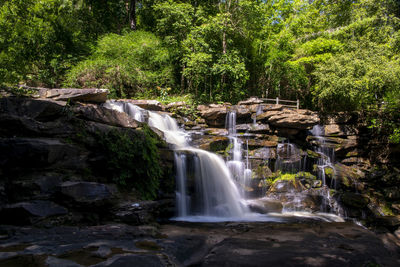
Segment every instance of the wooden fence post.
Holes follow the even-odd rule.
[[[276,105],[280,104],[279,103],[279,97],[276,97]]]
[[[298,98],[297,101],[297,109],[299,109],[299,104],[300,106],[299,100]]]

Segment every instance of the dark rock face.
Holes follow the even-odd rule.
[[[96,122],[108,125],[120,127],[133,128],[137,128],[141,124],[130,117],[125,113],[119,112],[114,110],[108,109],[98,105],[86,105],[82,106],[76,107],[75,112],[79,115],[77,116],[83,119]]]
[[[18,218],[10,223],[22,222],[24,224],[45,222],[51,224],[74,223],[95,223],[112,218],[110,210],[121,200],[121,192],[117,189],[113,175],[110,171],[104,151],[105,142],[111,142],[105,137],[111,131],[127,138],[144,136],[139,128],[142,124],[130,118],[126,114],[107,109],[99,105],[77,103],[72,105],[61,101],[12,97],[0,98],[0,210]],[[160,139],[157,144],[164,152],[159,154],[162,160],[160,164],[167,178],[161,181],[162,192],[167,193],[173,190],[173,167],[173,159]],[[48,211],[50,215],[33,213],[40,207]],[[57,208],[51,208],[49,203],[63,207],[63,212],[56,212]],[[138,195],[138,193],[128,192],[128,198]],[[148,212],[149,218],[155,214]]]
[[[4,224],[23,225],[32,223],[36,219],[42,219],[48,217],[59,215],[64,215],[67,213],[67,209],[55,203],[48,201],[37,200],[30,202],[23,202],[7,205],[0,211],[0,223]]]
[[[82,166],[81,156],[81,152],[78,147],[64,143],[57,139],[43,138],[0,138],[0,167],[15,168],[20,168],[22,162],[25,168],[33,168],[48,167],[54,165],[54,167],[74,167]]]
[[[91,182],[74,182],[68,181],[61,184],[61,194],[71,198],[74,202],[82,204],[91,205],[95,205],[111,199],[113,196],[113,190],[115,193],[116,189],[112,190],[109,186],[103,184]]]

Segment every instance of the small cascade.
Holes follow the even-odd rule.
[[[343,208],[333,199],[330,192],[330,188],[336,189],[336,179],[332,179],[330,184],[328,187],[326,176],[326,170],[328,169],[335,173],[335,168],[334,164],[335,160],[335,153],[334,148],[327,143],[327,139],[325,137],[324,126],[320,125],[315,125],[311,131],[312,135],[315,137],[317,145],[315,146],[314,151],[320,155],[317,161],[317,171],[318,177],[322,182],[323,187],[322,192],[324,199],[322,205],[321,210],[326,211],[328,207],[332,211],[340,215],[345,215]]]
[[[256,207],[250,201],[244,198],[250,196],[249,191],[253,189],[253,176],[249,154],[249,140],[244,144],[243,140],[238,137],[236,129],[236,111],[229,112],[226,117],[226,126],[230,143],[230,155],[226,162],[218,155],[189,146],[190,134],[179,127],[176,121],[167,114],[148,111],[124,101],[107,101],[104,106],[127,114],[136,120],[147,123],[152,127],[158,129],[174,151],[176,178],[176,220],[209,222],[222,221],[261,221],[280,220],[288,216],[312,217],[329,221],[342,221],[342,218],[329,214],[307,213],[308,209],[304,205],[306,194],[291,190],[281,193],[288,204],[284,204],[282,213],[269,212],[265,215],[249,211],[263,210],[263,203]],[[305,170],[305,164],[302,153],[294,144],[287,141],[278,144],[276,150],[266,147],[257,150],[257,157],[262,158],[268,166],[271,161],[275,161],[275,171],[279,170],[283,173],[295,173]],[[341,214],[339,205],[330,197],[330,192],[325,180],[324,166],[333,166],[334,156],[333,151],[328,151],[323,145],[315,150],[322,156],[318,163],[319,177],[324,180],[323,196],[327,200],[324,206],[329,206],[331,211]],[[322,145],[325,141],[323,135],[318,133],[317,128],[315,137]],[[259,184],[257,178],[254,181]]]
[[[104,102],[104,107],[126,113],[132,118],[136,120],[136,121],[143,122],[145,119],[145,110],[135,105],[133,105],[127,102],[119,102],[114,100],[110,100],[105,103]]]
[[[283,173],[296,173],[301,171],[304,166],[304,164],[302,164],[302,158],[299,150],[296,145],[287,140],[287,142],[283,142],[278,144],[277,149],[277,156],[275,164],[275,170],[279,170]]]
[[[226,164],[228,168],[232,174],[233,178],[237,181],[242,189],[241,192],[243,197],[245,194],[245,190],[248,185],[252,175],[252,171],[249,167],[248,156],[248,144],[247,146],[247,150],[246,165],[243,159],[243,148],[242,150],[243,143],[241,139],[237,137],[236,122],[236,111],[231,111],[227,113],[226,120],[226,128],[228,131],[228,137],[230,141],[230,145],[231,149],[230,152],[231,156],[229,160],[228,160]]]
[[[335,159],[335,157],[334,148],[327,145],[327,144],[324,131],[324,127],[320,125],[315,125],[311,131],[312,134],[316,139],[318,145],[315,148],[315,152],[317,152],[320,156],[318,159],[317,163],[318,173],[318,177],[322,180],[324,187],[326,184],[326,177],[325,170],[326,168],[330,168],[334,171],[334,167],[333,163]]]
[[[256,111],[255,115],[253,117],[253,123],[254,125],[257,124],[257,116],[263,113],[263,107],[262,105],[258,105]]]
[[[178,219],[183,220],[189,220],[194,217],[209,217],[242,219],[250,213],[233,180],[230,172],[222,158],[212,153],[199,149],[193,148],[188,145],[189,134],[180,128],[175,120],[166,114],[161,114],[145,110],[126,102],[120,101],[108,101],[105,105],[105,107],[128,113],[134,118],[147,119],[147,123],[152,127],[156,128],[164,134],[165,140],[173,146],[175,152],[176,182],[177,180],[176,201]],[[189,172],[188,167],[193,165],[194,172]],[[194,173],[194,178],[190,177],[189,173]]]

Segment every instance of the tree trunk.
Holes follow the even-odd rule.
[[[131,30],[135,30],[137,29],[136,20],[136,0],[130,0],[129,11],[129,21]]]

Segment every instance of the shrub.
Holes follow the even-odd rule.
[[[172,67],[170,63],[170,58],[168,50],[162,46],[161,41],[152,33],[141,31],[134,31],[124,35],[108,34],[101,38],[92,56],[81,62],[71,69],[67,75],[66,86],[87,88],[92,87],[103,88],[107,88],[111,90],[111,96],[118,97],[132,97],[150,90],[156,95],[155,87],[159,86],[163,87],[172,86],[173,80]]]

